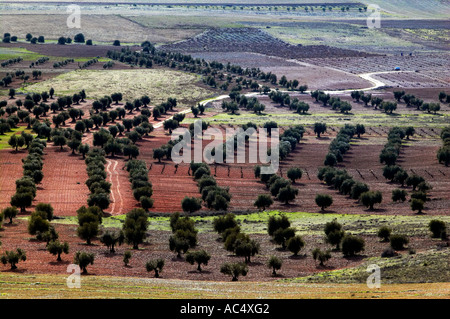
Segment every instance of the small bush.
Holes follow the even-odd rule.
[[[391,229],[389,227],[385,226],[384,226],[380,228],[377,234],[378,237],[382,239],[383,242],[388,242],[391,234]]]
[[[128,251],[128,250],[124,252],[124,254],[123,261],[125,266],[128,266],[129,263],[132,256],[132,255],[131,251]]]
[[[389,247],[390,248],[385,249],[381,255],[381,257],[385,258],[389,258],[394,257],[398,255],[393,249]]]
[[[441,238],[442,233],[446,233],[446,223],[440,220],[431,220],[428,225],[429,229],[432,233],[432,238]]]
[[[408,238],[404,235],[391,235],[390,238],[390,244],[393,250],[401,250],[405,249],[405,247],[403,247],[409,243],[409,242]]]
[[[363,238],[361,237],[350,235],[345,235],[342,241],[342,251],[345,257],[346,256],[353,256],[360,252],[364,250],[365,243]]]

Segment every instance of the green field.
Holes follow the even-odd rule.
[[[23,48],[9,48],[1,47],[0,50],[0,60],[7,60],[16,58],[21,57],[25,61],[32,61],[45,56]]]
[[[450,291],[450,283],[404,284],[384,284],[378,289],[370,289],[364,284],[324,284],[285,282],[219,282],[179,280],[127,277],[82,276],[80,289],[66,287],[66,280],[68,275],[45,275],[41,274],[29,275],[0,272],[0,299],[19,298],[31,299],[80,298],[123,298],[192,299],[239,298],[248,299],[253,298],[278,299],[282,298],[297,299],[326,298],[330,299],[341,298],[448,298]]]
[[[138,70],[78,70],[62,74],[52,79],[28,86],[20,90],[23,92],[40,92],[48,90],[53,87],[57,95],[71,95],[85,89],[88,98],[93,99],[102,97],[106,95],[110,95],[115,92],[121,92],[123,95],[123,101],[131,100],[147,94],[151,99],[153,104],[157,104],[167,100],[168,97],[176,97],[179,105],[183,107],[190,107],[198,101],[213,95],[213,91],[203,88],[199,86],[200,76],[177,71],[157,69],[140,69]]]
[[[268,121],[275,121],[280,125],[311,125],[317,122],[324,122],[331,126],[343,126],[346,124],[362,124],[370,126],[392,126],[392,121],[395,120],[397,126],[402,126],[427,127],[440,128],[446,126],[449,121],[449,113],[442,113],[435,115],[426,113],[414,114],[401,114],[401,110],[396,114],[391,115],[381,112],[374,114],[357,114],[325,113],[321,113],[301,115],[296,113],[274,114],[269,113],[260,115],[243,111],[240,111],[241,114],[220,113],[208,119],[209,124],[223,124],[242,125],[251,122],[258,124],[262,124]],[[187,118],[182,122],[186,124],[194,122],[195,118]]]
[[[366,282],[368,276],[367,269],[369,265],[375,264],[381,268],[381,281],[387,283],[407,283],[417,280],[425,282],[445,282],[449,280],[450,276],[450,250],[436,250],[434,249],[429,251],[410,255],[404,254],[396,257],[390,258],[375,257],[366,259],[363,264],[357,267],[336,270],[320,273],[305,277],[294,279],[286,279],[287,282],[318,283],[362,283]],[[450,290],[447,295],[449,298]]]
[[[0,149],[11,149],[11,147],[8,143],[9,140],[11,136],[15,134],[19,134],[23,131],[28,132],[26,133],[31,133],[31,130],[27,130],[26,127],[27,126],[19,126],[18,128],[14,128],[11,132],[8,132],[3,135],[0,135]]]
[[[290,213],[285,213],[291,221],[292,226],[297,228],[298,232],[305,235],[323,235],[323,225],[335,218],[344,226],[344,228],[354,234],[375,235],[381,225],[389,225],[393,230],[412,235],[424,236],[429,235],[428,226],[429,221],[433,219],[440,219],[450,224],[450,216],[433,216],[421,215],[412,217],[410,216],[396,216],[361,214],[327,214],[300,212]],[[269,217],[281,213],[277,211],[268,211],[239,215],[235,218],[240,222],[241,228],[245,233],[259,234],[263,234],[267,233],[267,222]],[[214,216],[196,216],[192,217],[196,222],[196,228],[201,232],[214,232],[213,223]],[[150,224],[149,229],[151,231],[157,230],[170,231],[170,217],[149,217]],[[127,215],[117,215],[110,217],[104,217],[102,224],[105,227],[121,228],[126,216]],[[77,225],[78,221],[76,216],[55,219],[52,223]]]

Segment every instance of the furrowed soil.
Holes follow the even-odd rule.
[[[0,152],[0,191],[2,196],[0,196],[0,210],[10,206],[10,202],[11,196],[13,196],[16,190],[15,181],[23,176],[22,159],[26,157],[28,153],[23,150],[17,152],[10,149],[2,149]]]
[[[175,253],[170,252],[168,243],[171,232],[154,230],[149,231],[146,243],[140,246],[139,250],[132,250],[132,256],[129,266],[123,266],[123,252],[131,248],[126,244],[117,248],[115,254],[111,254],[98,240],[94,240],[91,245],[87,245],[76,236],[76,225],[72,224],[68,225],[59,224],[60,220],[52,222],[59,235],[59,241],[68,241],[70,248],[69,254],[63,254],[61,263],[56,261],[56,257],[48,253],[45,248],[45,242],[39,242],[27,234],[27,219],[15,219],[13,224],[5,224],[1,233],[1,239],[3,243],[3,249],[10,250],[20,247],[27,252],[27,261],[18,263],[18,270],[10,271],[8,266],[1,266],[1,274],[16,274],[27,275],[44,273],[65,275],[67,266],[73,261],[73,256],[76,251],[83,251],[94,253],[96,262],[88,267],[88,277],[95,276],[141,277],[146,278],[153,276],[145,270],[145,264],[149,259],[161,258],[165,260],[165,267],[160,276],[164,279],[174,279],[208,281],[229,281],[229,277],[219,272],[220,266],[225,262],[232,262],[243,261],[243,257],[237,257],[224,249],[223,244],[218,238],[217,233],[213,232],[211,223],[198,236],[198,245],[195,249],[204,249],[210,253],[212,257],[208,265],[202,267],[202,273],[196,270],[197,266],[188,264],[183,258],[177,258]],[[322,235],[310,235],[306,232],[301,232],[306,244],[298,256],[292,256],[292,253],[280,249],[270,241],[270,237],[264,233],[250,234],[250,237],[259,242],[261,246],[260,253],[251,259],[248,275],[239,279],[243,281],[273,281],[286,278],[294,278],[303,277],[314,273],[358,266],[363,262],[364,258],[379,256],[388,244],[382,242],[374,235],[362,235],[366,242],[365,251],[360,255],[355,257],[343,258],[341,252],[333,251],[332,257],[323,268],[315,262],[310,253],[313,248],[318,247],[325,249],[330,246],[325,244]],[[431,239],[428,233],[420,233],[410,236],[410,247],[415,249],[417,253],[435,248],[439,241]],[[266,262],[271,255],[279,256],[284,262],[282,268],[277,276],[271,276],[271,270],[267,268]],[[250,221],[243,219],[243,225],[253,225]],[[407,250],[401,253],[407,256]],[[108,223],[106,216],[103,222]],[[198,227],[203,224],[199,222]]]
[[[70,215],[72,216],[76,215],[76,210],[83,205],[87,205],[89,190],[85,184],[88,178],[85,163],[81,156],[73,154],[67,147],[62,151],[59,147],[55,147],[49,143],[47,147],[44,151],[44,159],[43,171],[44,177],[42,181],[38,186],[37,195],[35,199],[36,203],[50,203],[54,209],[54,214],[60,216]]]

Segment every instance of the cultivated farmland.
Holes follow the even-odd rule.
[[[449,298],[450,208],[450,85],[448,1],[396,1],[397,5],[376,1],[328,1],[317,3],[302,1],[205,1],[194,3],[182,0],[145,2],[78,1],[82,13],[81,28],[68,28],[64,2],[17,0],[0,4],[0,283],[2,298]],[[66,288],[67,266],[79,265],[84,288],[77,291]],[[380,4],[381,29],[367,27],[371,2]],[[367,287],[368,270],[374,263],[380,267],[382,287]],[[279,142],[276,149],[253,148],[255,141]],[[280,161],[273,174],[262,173],[274,155]],[[246,138],[236,135],[239,129],[259,132]]]

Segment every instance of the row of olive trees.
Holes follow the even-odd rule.
[[[443,146],[439,148],[437,152],[437,156],[439,163],[443,163],[446,166],[448,166],[450,162],[450,127],[445,127],[442,131],[440,135],[442,140]]]
[[[420,110],[425,111],[429,113],[433,112],[435,115],[441,108],[440,103],[427,103],[423,100],[419,98],[412,94],[406,94],[405,91],[393,91],[394,97],[397,101],[399,104],[402,100],[406,105],[408,107],[416,107],[417,110]],[[446,97],[446,95],[441,94],[444,92],[440,92],[439,97],[439,99],[442,103]]]
[[[397,163],[402,144],[402,140],[406,137],[412,136],[415,132],[414,128],[410,127],[405,129],[397,127],[393,127],[388,134],[388,140],[380,154],[380,162],[387,165],[383,168],[383,176],[387,179],[400,184],[403,188],[404,184],[412,187],[413,192],[411,196],[411,208],[413,211],[417,210],[421,214],[425,202],[427,199],[427,192],[432,189],[431,185],[425,181],[423,177],[416,174],[409,175],[407,171],[400,167]],[[392,194],[392,201],[406,201],[406,191],[399,189],[395,189]]]
[[[43,153],[46,143],[36,138],[34,140],[31,134],[27,134],[26,136],[28,140],[33,140],[29,144],[28,155],[23,162],[23,177],[17,180],[16,181],[16,193],[11,198],[10,205],[21,209],[21,212],[24,212],[26,208],[32,205],[32,201],[36,196],[37,189],[36,184],[38,184],[42,181],[43,177],[42,169],[43,165]]]
[[[105,152],[103,149],[95,148],[88,152],[85,160],[88,177],[86,184],[89,189],[90,193],[88,200],[88,204],[90,207],[93,206],[99,207],[102,211],[108,208],[110,204],[110,200],[111,184],[106,181],[107,174],[105,168],[106,161],[105,156]]]
[[[148,170],[145,161],[139,160],[129,160],[126,165],[126,169],[129,173],[129,180],[130,180],[134,198],[140,203],[142,208],[147,211],[153,207],[153,199],[151,199],[153,192],[152,185],[148,178]]]

